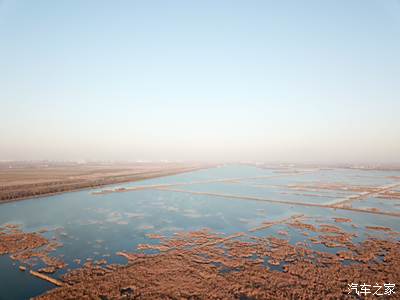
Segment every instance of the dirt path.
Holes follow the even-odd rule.
[[[215,196],[219,197],[244,200],[266,202],[283,204],[300,206],[315,207],[330,209],[337,210],[342,210],[359,212],[371,214],[384,215],[392,216],[396,217],[400,217],[400,213],[388,212],[376,211],[372,211],[354,208],[344,207],[339,207],[332,205],[327,205],[312,203],[297,202],[293,201],[283,200],[277,200],[258,197],[250,196],[241,196],[229,194],[220,193],[200,192],[184,190],[179,189],[163,188],[157,188],[158,190],[162,190],[199,195]]]

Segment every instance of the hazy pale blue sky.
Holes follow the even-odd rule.
[[[160,159],[205,160],[209,159],[285,161],[400,162],[400,2],[395,0],[289,1],[17,1],[0,0],[0,159]]]

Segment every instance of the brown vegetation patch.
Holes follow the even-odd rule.
[[[400,276],[397,271],[400,267],[400,247],[398,242],[390,241],[368,240],[358,245],[353,244],[348,240],[344,241],[349,249],[335,254],[314,251],[301,245],[290,245],[287,240],[270,237],[263,238],[252,237],[247,241],[221,236],[206,230],[188,233],[180,233],[174,237],[163,241],[163,245],[169,245],[170,249],[162,253],[149,255],[133,253],[125,254],[129,261],[127,265],[110,265],[102,267],[89,263],[83,268],[71,271],[62,278],[67,284],[38,297],[40,299],[213,299],[353,299],[347,293],[347,284],[357,282],[399,282]],[[268,257],[268,264],[278,266],[284,262],[283,271],[272,271],[264,262],[264,257]],[[341,264],[343,259],[355,259],[361,263],[348,265]],[[383,257],[382,261],[377,262],[377,257]],[[334,234],[338,235],[336,228]]]
[[[342,218],[336,217],[338,218],[332,218],[334,219],[336,223],[345,223],[352,222],[352,219],[348,218]]]
[[[62,245],[59,241],[50,241],[44,237],[37,233],[29,233],[23,232],[17,225],[5,225],[4,227],[0,227],[0,255],[9,254],[12,259],[31,266],[35,265],[40,259],[46,266],[38,270],[39,272],[48,273],[53,273],[57,270],[65,267],[66,265],[61,259],[54,257],[48,255]]]
[[[13,254],[18,253],[22,251],[29,251],[38,248],[47,244],[48,240],[36,233],[26,233],[21,231],[17,226],[13,225],[5,225],[4,227],[0,227],[0,255],[7,254]]]
[[[392,231],[392,229],[388,227],[378,226],[366,226],[366,229],[373,230],[381,231],[385,231],[387,232]]]

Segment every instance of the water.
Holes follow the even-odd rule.
[[[362,240],[365,234],[364,227],[369,225],[390,227],[396,230],[400,230],[399,218],[340,210],[254,201],[153,189],[97,195],[91,193],[102,189],[93,189],[10,203],[0,205],[0,224],[11,223],[21,224],[24,231],[36,231],[44,228],[51,229],[43,235],[49,238],[55,237],[65,245],[50,255],[61,256],[70,269],[80,267],[73,260],[77,258],[83,262],[88,258],[99,259],[106,258],[109,263],[126,263],[125,259],[116,255],[118,251],[136,251],[137,244],[158,242],[146,237],[146,233],[157,233],[168,237],[180,230],[190,231],[207,227],[214,231],[225,234],[248,231],[266,221],[280,220],[296,214],[303,214],[313,218],[306,222],[313,222],[317,219],[359,233],[358,240]],[[247,166],[225,166],[217,168],[210,169],[124,184],[118,186],[128,187],[157,184],[184,183],[221,179],[254,178],[235,182],[216,182],[177,186],[173,188],[194,191],[229,194],[237,196],[250,196],[310,203],[329,203],[348,193],[341,191],[318,191],[313,193],[323,196],[319,197],[294,194],[286,185],[290,184],[324,182],[340,182],[372,186],[396,182],[389,176],[398,176],[400,172],[364,171],[335,169],[317,171],[305,174],[283,174],[268,170]],[[18,263],[14,264],[8,256],[0,256],[0,299],[25,299],[40,294],[54,286],[17,269]],[[304,236],[298,231],[281,224],[253,233],[258,236],[272,235],[280,237],[276,231],[283,230],[289,231],[290,242],[305,241],[308,237]],[[371,199],[364,203],[368,207],[377,206],[384,210],[393,208],[391,202],[383,199]],[[334,223],[333,217],[350,217],[360,228],[356,229],[345,223],[341,224]],[[334,252],[341,249],[328,248],[317,244],[318,250]],[[66,272],[64,268],[53,275],[57,277]],[[255,187],[254,183],[268,185],[263,187]],[[253,179],[261,176],[270,178]]]
[[[365,209],[374,208],[378,208],[382,210],[383,211],[388,211],[400,213],[400,199],[394,199],[382,198],[370,197],[366,199],[361,201],[355,201],[352,203],[352,207],[357,208]]]

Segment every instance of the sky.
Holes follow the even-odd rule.
[[[400,0],[284,1],[213,1],[93,1],[22,1],[0,0],[0,160],[163,160],[300,162],[383,163],[400,162]]]

